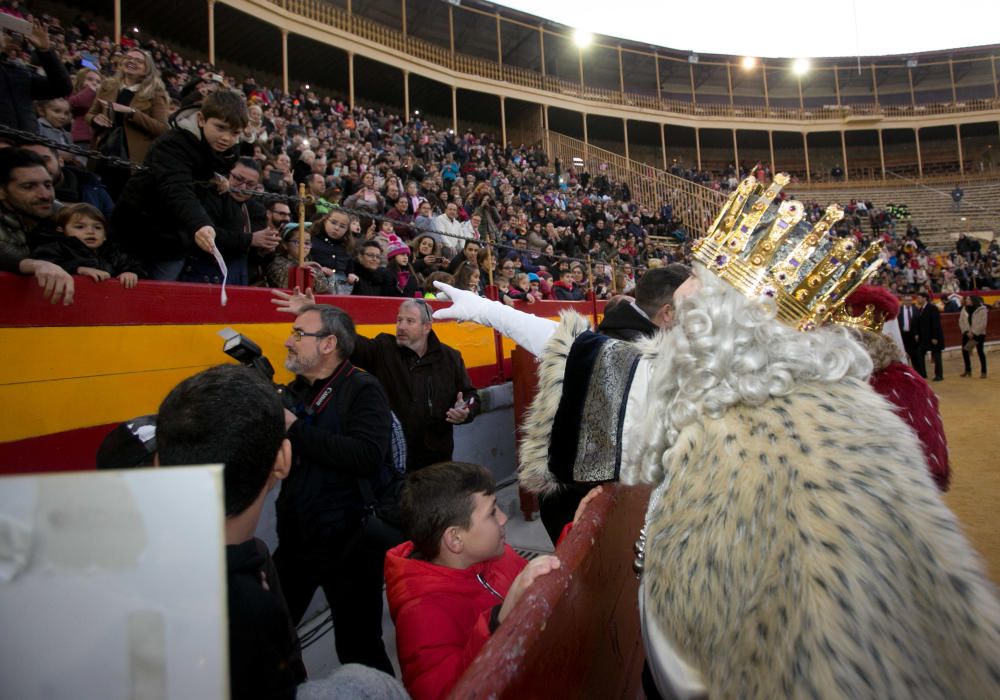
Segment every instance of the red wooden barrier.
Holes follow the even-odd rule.
[[[641,671],[644,658],[637,606],[638,583],[632,569],[633,546],[641,528],[650,489],[612,484],[592,502],[582,518],[556,550],[563,566],[552,573],[539,578],[526,596],[495,633],[460,680],[449,697],[457,700],[547,697],[584,698],[634,698],[639,696]]]

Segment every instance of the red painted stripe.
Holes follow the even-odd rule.
[[[96,283],[86,278],[76,277],[75,303],[71,306],[53,305],[43,300],[41,292],[32,278],[5,273],[0,273],[0,327],[35,326],[91,326],[173,324],[220,324],[279,322],[288,316],[275,312],[270,289],[254,287],[228,287],[228,306],[220,306],[219,287],[214,285],[141,281],[136,289],[126,290],[114,281]],[[394,324],[401,299],[380,297],[320,296],[319,301],[336,305],[350,314],[357,324]],[[521,306],[521,310],[537,315],[554,316],[563,308],[575,308],[579,313],[592,314],[593,307],[589,302],[540,302]],[[434,309],[448,306],[447,302],[431,302]],[[597,307],[603,311],[603,301]]]
[[[98,448],[106,436],[118,423],[83,428],[10,442],[0,443],[0,474],[16,474],[95,469],[95,458]]]

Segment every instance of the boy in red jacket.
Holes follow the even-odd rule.
[[[385,559],[385,575],[390,612],[396,626],[398,656],[405,686],[415,700],[427,700],[446,696],[495,630],[536,578],[560,567],[555,556],[541,556],[529,563],[505,543],[504,526],[508,518],[496,505],[495,482],[489,471],[471,463],[443,462],[409,474],[402,498],[403,518],[412,539],[390,550]]]

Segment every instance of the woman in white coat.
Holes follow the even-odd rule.
[[[980,296],[965,296],[964,305],[959,315],[959,327],[962,334],[962,353],[964,364],[964,373],[960,376],[967,377],[972,376],[970,351],[974,345],[978,355],[981,368],[981,378],[987,378],[986,358],[984,351],[984,345],[988,319],[988,308]]]

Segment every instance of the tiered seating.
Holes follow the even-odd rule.
[[[955,213],[950,193],[954,185],[937,183],[933,186],[909,185],[901,187],[893,186],[853,186],[847,183],[834,188],[791,190],[801,199],[822,203],[833,202],[844,204],[852,199],[871,201],[877,208],[883,208],[889,203],[907,205],[913,222],[919,227],[922,241],[931,249],[950,249],[955,247],[952,235],[960,232],[981,231],[1000,232],[1000,180],[971,182],[962,185],[965,195],[962,201],[960,213]]]

